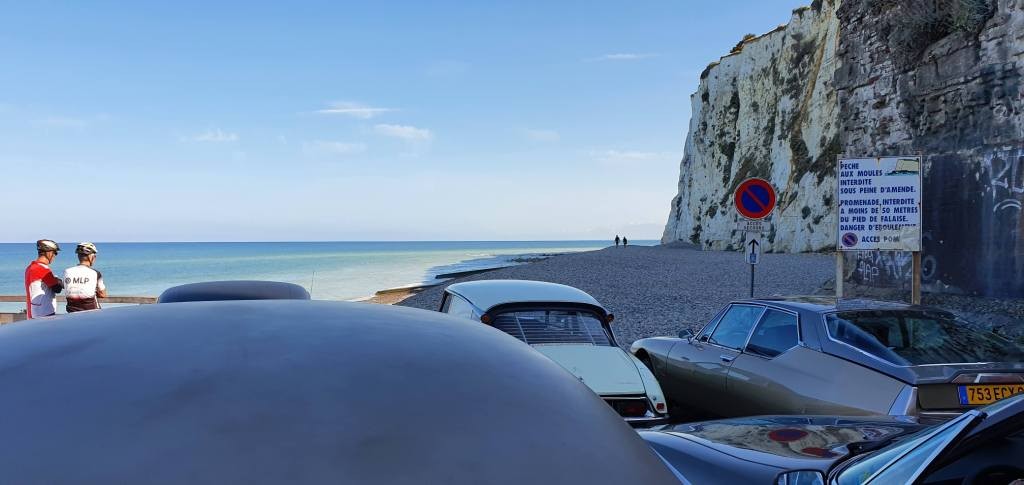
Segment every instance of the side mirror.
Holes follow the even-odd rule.
[[[693,331],[687,328],[687,329],[682,330],[678,333],[678,337],[681,339],[691,339],[695,336],[694,335]]]

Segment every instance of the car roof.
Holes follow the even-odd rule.
[[[839,311],[886,310],[925,310],[936,311],[932,308],[904,303],[865,299],[842,299],[837,301],[835,297],[811,295],[813,296],[806,296],[769,297],[737,300],[732,303],[752,303],[769,305],[796,311],[806,311],[818,313],[827,313]]]
[[[581,304],[605,309],[596,299],[582,290],[566,285],[547,282],[524,280],[482,280],[452,284],[447,287],[447,291],[461,296],[482,310],[486,311],[499,305],[536,302]]]
[[[256,300],[173,303],[114,308],[0,325],[0,389],[11,389],[3,395],[4,439],[0,441],[0,466],[6,483],[282,483],[601,483],[673,483],[673,475],[630,427],[594,393],[557,364],[516,339],[490,327],[436,312],[363,303],[290,300]]]
[[[296,284],[283,282],[244,280],[233,280],[231,281],[213,281],[185,284],[169,288],[158,297],[158,303],[168,303],[192,301],[249,300],[280,299],[310,300],[310,296],[306,289]]]

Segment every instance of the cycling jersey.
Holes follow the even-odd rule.
[[[68,313],[85,310],[92,310],[100,308],[97,296],[97,291],[105,291],[105,286],[100,272],[87,265],[78,265],[65,270],[63,277]]]
[[[56,297],[55,293],[60,291],[62,284],[53,274],[48,265],[37,261],[32,261],[26,269],[25,274],[25,280],[27,315],[28,319],[52,315],[56,313]]]

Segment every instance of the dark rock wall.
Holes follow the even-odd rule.
[[[1024,197],[1024,87],[1021,80],[1024,49],[1024,0],[1006,0],[990,3],[975,1],[868,0],[844,3],[838,11],[842,31],[837,56],[841,59],[834,78],[840,101],[840,143],[847,155],[924,154],[924,258],[923,273],[926,290],[1012,297],[1024,297],[1024,225],[1021,220]],[[928,10],[929,5],[940,5],[940,10]]]

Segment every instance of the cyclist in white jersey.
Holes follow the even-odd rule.
[[[93,268],[98,251],[95,245],[89,242],[83,242],[77,246],[76,251],[79,261],[79,265],[66,269],[63,276],[64,287],[67,300],[66,309],[68,313],[86,310],[100,309],[98,298],[106,298],[106,288],[100,272]]]

